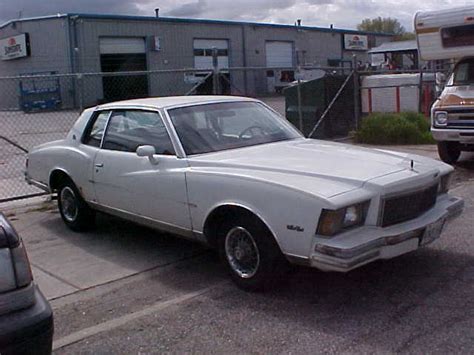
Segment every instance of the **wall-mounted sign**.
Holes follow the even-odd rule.
[[[344,48],[345,50],[354,51],[364,51],[368,50],[368,36],[364,35],[350,34],[345,34],[344,37]]]
[[[156,51],[160,51],[161,49],[161,38],[157,36],[153,36],[153,50]]]
[[[20,35],[14,36],[6,38],[0,39],[0,58],[3,60],[8,60],[15,59],[28,56],[30,55],[29,42],[29,38],[28,34],[22,34]]]
[[[382,65],[386,61],[384,53],[373,53],[375,54],[371,54],[371,65],[374,66],[378,66]]]

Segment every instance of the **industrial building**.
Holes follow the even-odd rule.
[[[101,102],[133,97],[183,94],[195,84],[200,77],[205,77],[212,66],[212,49],[217,48],[218,65],[226,77],[221,83],[223,93],[255,95],[267,94],[277,90],[281,83],[295,80],[293,68],[298,65],[332,67],[351,66],[353,53],[364,65],[368,60],[368,50],[392,40],[391,35],[359,32],[352,30],[303,26],[300,22],[290,25],[162,17],[80,14],[59,14],[52,16],[12,20],[0,26],[0,77],[39,74],[108,73],[107,75],[84,75],[80,82],[77,77],[56,79],[50,86],[55,87],[61,107],[82,106],[92,105]],[[18,106],[18,98],[3,94],[2,106]],[[28,95],[28,86],[33,85],[25,80],[19,92]],[[113,73],[140,71],[135,75],[113,75]],[[0,85],[3,93],[11,91],[2,81]],[[194,72],[177,71],[192,67]],[[167,73],[162,70],[176,71]]]

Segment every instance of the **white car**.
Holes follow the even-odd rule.
[[[378,259],[388,259],[414,250],[438,238],[447,219],[459,215],[463,208],[463,200],[447,194],[452,166],[428,158],[304,138],[296,129],[269,107],[257,100],[239,97],[207,96],[190,96],[141,99],[112,103],[85,110],[64,140],[44,144],[33,149],[28,155],[26,181],[50,192],[57,192],[59,209],[64,222],[73,230],[82,230],[93,225],[95,211],[101,211],[201,242],[217,248],[234,281],[244,289],[257,289],[267,286],[287,261],[329,271],[345,272]]]

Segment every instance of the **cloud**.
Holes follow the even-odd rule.
[[[470,4],[474,6],[474,0],[461,1],[457,0],[426,0],[422,1],[404,0],[254,0],[187,0],[183,1],[169,0],[162,0],[158,2],[154,0],[54,0],[1,0],[0,23],[19,17],[20,11],[22,17],[39,16],[71,12],[109,14],[143,15],[154,16],[154,8],[159,6],[161,16],[189,17],[249,21],[256,21],[291,24],[298,19],[302,19],[304,25],[327,26],[331,24],[340,28],[354,28],[365,18],[372,18],[380,16],[397,18],[408,30],[412,29],[413,16],[417,10],[437,9]]]
[[[170,16],[185,17],[198,17],[205,13],[207,7],[207,1],[205,0],[200,0],[196,2],[188,3],[184,4],[172,9],[166,13]]]

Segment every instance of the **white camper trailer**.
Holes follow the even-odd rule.
[[[420,55],[423,60],[459,59],[468,55],[474,55],[474,6],[468,6],[466,7],[458,8],[447,10],[424,12],[418,12],[415,16],[415,27]]]
[[[423,60],[455,59],[457,62],[452,73],[448,79],[445,87],[441,94],[432,107],[431,112],[432,133],[438,144],[438,151],[442,160],[448,163],[456,163],[462,151],[474,151],[474,6],[460,8],[440,11],[420,12],[415,15],[415,27],[420,55]]]

